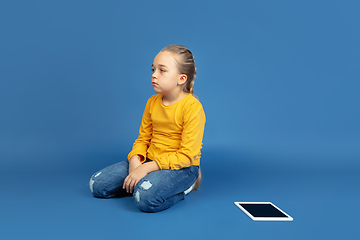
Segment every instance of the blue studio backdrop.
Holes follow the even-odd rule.
[[[0,6],[0,115],[1,222],[0,229],[3,234],[18,239],[27,236],[36,239],[95,238],[103,235],[89,231],[103,225],[109,236],[118,236],[115,226],[122,225],[127,229],[136,226],[129,220],[141,222],[161,221],[164,229],[175,229],[173,223],[196,237],[238,237],[304,239],[311,233],[314,239],[351,237],[354,233],[356,214],[360,213],[357,203],[360,195],[358,188],[360,164],[360,139],[359,78],[360,60],[359,3],[354,1],[140,1],[1,1]],[[140,214],[131,203],[131,199],[121,199],[98,202],[91,194],[87,184],[91,175],[102,168],[126,159],[138,134],[142,115],[148,98],[156,93],[151,84],[151,65],[156,54],[168,44],[182,44],[193,52],[197,69],[194,91],[203,105],[207,120],[204,133],[201,163],[203,179],[199,190],[191,193],[186,201],[157,215]],[[272,201],[295,219],[292,223],[269,223],[256,225],[234,205],[233,201]],[[143,239],[154,226],[143,226],[145,231],[139,233]],[[330,208],[336,203],[341,203],[344,211]],[[189,216],[198,220],[189,230]],[[177,217],[179,222],[166,223],[165,219]],[[162,230],[165,239],[173,231]],[[105,222],[93,222],[95,218],[103,218]]]

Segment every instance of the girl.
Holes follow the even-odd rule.
[[[145,212],[157,212],[169,208],[185,198],[188,193],[199,188],[201,179],[200,162],[203,135],[206,119],[202,105],[197,97],[193,92],[194,79],[196,75],[196,68],[193,53],[183,45],[174,44],[165,47],[155,56],[152,66],[152,85],[156,94],[150,97],[147,101],[143,115],[138,137],[134,142],[132,150],[125,160],[107,167],[93,174],[90,180],[89,185],[94,197],[107,198],[132,194],[133,200],[138,208]]]

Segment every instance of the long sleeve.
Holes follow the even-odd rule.
[[[195,102],[188,106],[184,113],[183,118],[184,120],[182,134],[182,138],[180,146],[178,150],[174,152],[169,153],[164,156],[154,159],[158,164],[162,170],[169,169],[173,170],[177,170],[182,168],[191,166],[199,153],[200,155],[200,150],[202,147],[202,142],[206,119],[204,111],[202,106],[199,102]]]
[[[131,157],[137,154],[141,155],[145,158],[140,162],[142,163],[146,161],[146,153],[148,148],[150,144],[151,139],[153,130],[150,112],[150,106],[153,96],[148,99],[144,112],[143,111],[142,121],[140,126],[138,138],[136,139],[134,143],[131,151],[128,155],[128,161],[130,161]]]

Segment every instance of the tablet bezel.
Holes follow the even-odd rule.
[[[271,202],[234,202],[235,205],[239,208],[248,216],[253,220],[256,221],[293,221],[293,218]],[[256,217],[250,214],[246,209],[241,206],[241,204],[270,204],[282,213],[288,217]]]

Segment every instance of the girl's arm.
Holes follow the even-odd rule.
[[[129,173],[130,173],[135,169],[142,165],[141,161],[141,157],[140,156],[142,155],[135,155],[131,157],[129,164]]]
[[[159,166],[156,161],[151,161],[143,164],[141,164],[143,165],[138,167],[145,168],[146,172],[149,173],[155,171],[161,170]]]
[[[152,124],[150,112],[150,105],[152,101],[152,100],[155,95],[152,95],[148,100],[146,104],[145,110],[144,110],[138,136],[134,143],[131,151],[128,155],[128,162],[134,155],[138,155],[141,156],[141,163],[145,162],[146,160],[146,155],[148,147],[149,147],[152,135]]]

